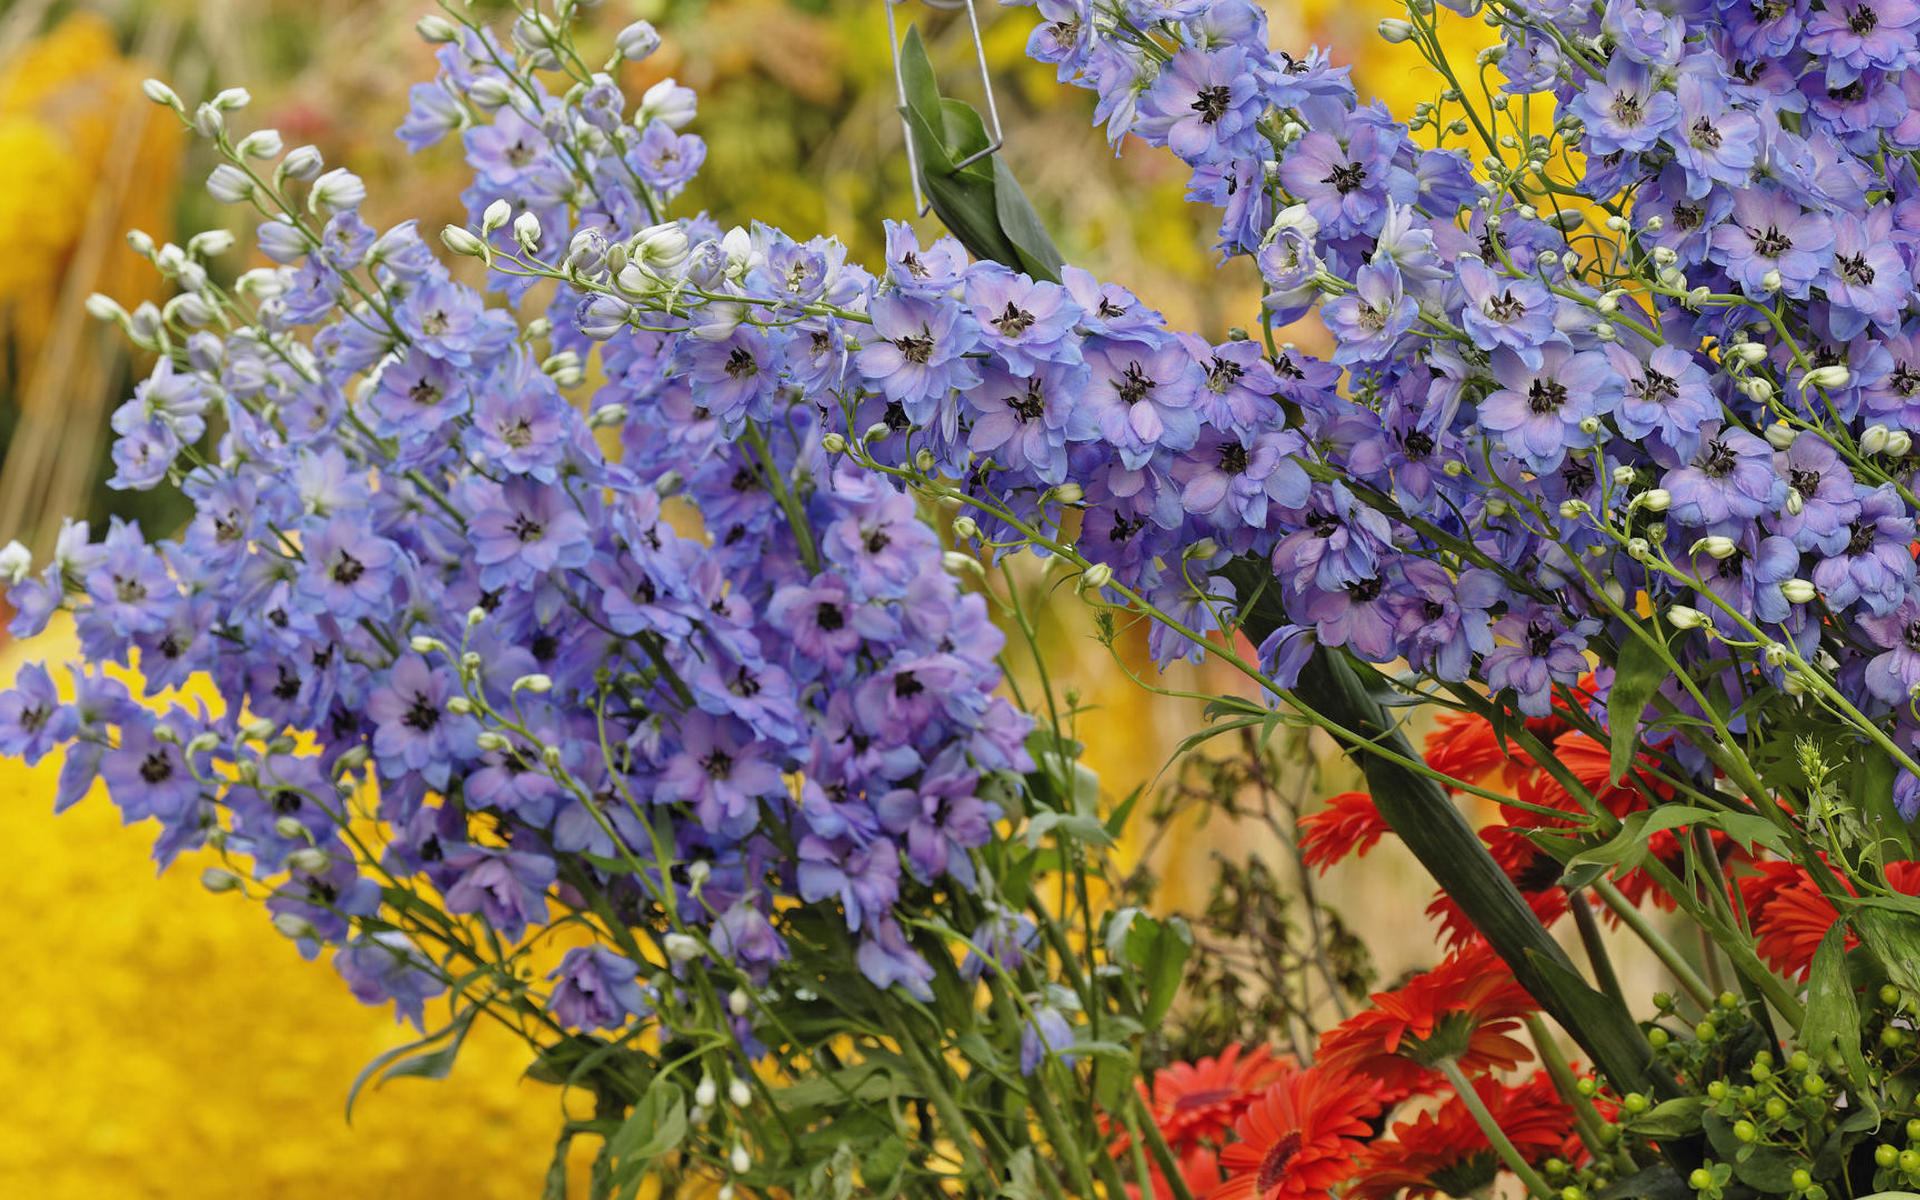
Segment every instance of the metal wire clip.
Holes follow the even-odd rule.
[[[980,30],[974,0],[920,0],[926,7],[946,11],[962,8],[966,10],[985,99],[991,135],[988,145],[955,164],[955,171],[964,168],[996,152],[1003,144],[1003,136]],[[887,19],[889,44],[899,107],[904,110],[907,105],[900,56],[900,43],[894,16],[894,7],[903,0],[881,0]],[[930,210],[930,204],[923,191],[920,180],[921,172],[911,128],[903,111],[901,119],[909,162],[911,180],[917,214],[924,217]]]

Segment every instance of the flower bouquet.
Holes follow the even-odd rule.
[[[1259,272],[1265,303],[1222,340],[1170,328],[1145,299],[1064,261],[974,110],[942,94],[917,32],[897,47],[901,110],[918,185],[952,237],[889,226],[884,262],[856,264],[838,243],[673,210],[704,157],[694,94],[668,80],[630,104],[613,75],[660,39],[562,0],[492,30],[457,2],[420,21],[441,69],[415,90],[400,136],[416,148],[458,136],[474,173],[463,226],[368,225],[359,178],[240,120],[244,90],[192,104],[148,86],[223,158],[206,186],[258,214],[259,268],[231,271],[229,236],[134,242],[176,290],[163,306],[91,302],[157,363],[113,420],[116,487],[180,489],[197,514],[174,538],[71,524],[44,570],[7,553],[16,635],[71,609],[83,656],[65,688],[36,668],[0,699],[0,750],[34,759],[63,744],[62,807],[100,781],[128,821],[155,820],[159,862],[207,846],[227,857],[205,882],[262,901],[280,931],[423,1034],[361,1076],[444,1075],[475,1021],[500,1021],[528,1040],[532,1075],[583,1101],[561,1131],[548,1193],[565,1195],[571,1143],[591,1140],[593,1196],[710,1182],[726,1196],[1477,1196],[1841,1200],[1920,1186],[1920,883],[1911,821],[1920,805],[1920,612],[1912,449],[1920,418],[1919,8],[1907,1],[1409,4],[1380,34],[1418,49],[1447,85],[1404,119],[1362,101],[1328,53],[1273,50],[1261,10],[1242,0],[1041,0],[1029,52],[1098,95],[1097,121],[1184,162],[1230,268]],[[1247,679],[1246,694],[1208,696],[1189,748],[1232,734],[1265,792],[1275,741],[1318,729],[1354,758],[1368,784],[1298,821],[1300,866],[1324,870],[1392,835],[1434,875],[1444,960],[1357,1006],[1311,903],[1307,951],[1270,963],[1269,990],[1303,986],[1286,1028],[1230,1037],[1210,1025],[1194,931],[1109,853],[1139,805],[1105,803],[1045,667],[1035,608],[1068,579],[1109,642],[1141,620],[1156,660],[1213,658]],[[1668,993],[1625,992],[1612,924],[1674,981]],[[1441,27],[1478,18],[1501,38],[1472,64],[1449,61]],[[1194,921],[1263,952],[1244,900]],[[1008,640],[1039,663],[1037,693],[1001,686]],[[1329,356],[1281,340],[1303,320],[1332,335]]]

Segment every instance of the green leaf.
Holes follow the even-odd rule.
[[[1695,1200],[1696,1193],[1670,1165],[1656,1164],[1616,1181],[1598,1193],[1597,1200]]]
[[[1147,999],[1144,1016],[1149,1025],[1157,1025],[1170,1008],[1178,993],[1186,962],[1193,949],[1193,936],[1185,921],[1175,917],[1158,920],[1141,914],[1133,919],[1126,938],[1127,959],[1145,975]]]
[[[1006,1163],[1006,1180],[998,1193],[998,1200],[1040,1200],[1043,1194],[1039,1185],[1032,1146],[1023,1146],[1009,1157]]]
[[[456,1017],[446,1026],[423,1038],[382,1053],[366,1064],[351,1083],[345,1103],[346,1121],[351,1124],[354,1106],[363,1087],[372,1079],[377,1089],[388,1079],[401,1076],[441,1079],[449,1073],[462,1044],[480,1010],[471,1006]],[[449,1042],[445,1046],[429,1050],[442,1042]]]
[[[1701,1129],[1701,1115],[1707,1104],[1706,1097],[1689,1095],[1664,1101],[1638,1116],[1627,1120],[1623,1127],[1635,1135],[1651,1139],[1679,1137],[1698,1133]]]
[[[1920,908],[1920,903],[1909,897],[1878,897],[1871,900],[1851,904],[1850,922],[1868,948],[1879,961],[1891,982],[1910,993],[1920,994],[1920,914],[1908,907]]]
[[[1034,278],[1058,283],[1064,259],[1031,206],[1004,159],[997,153],[991,157],[994,165],[994,191],[997,217],[1002,228],[1018,254],[1021,269]]]
[[[1024,837],[1027,845],[1035,849],[1049,833],[1063,840],[1084,842],[1098,846],[1111,846],[1114,840],[1097,816],[1051,811],[1037,813],[1028,824]]]
[[[1846,967],[1846,922],[1837,920],[1823,937],[1815,953],[1810,970],[1805,1015],[1799,1043],[1818,1062],[1829,1048],[1837,1046],[1852,1082],[1848,1090],[1870,1108],[1876,1107],[1870,1091],[1872,1077],[1868,1074],[1861,1046],[1861,1028],[1857,998]]]
[[[647,1090],[608,1142],[608,1151],[614,1163],[613,1176],[617,1184],[637,1183],[653,1160],[676,1149],[684,1139],[688,1130],[688,1120],[684,1095],[679,1087],[663,1079],[658,1079]]]
[[[790,1113],[802,1110],[829,1109],[856,1101],[866,1103],[904,1096],[911,1097],[918,1094],[901,1075],[895,1073],[890,1062],[869,1059],[838,1071],[826,1072],[772,1091],[772,1100],[781,1110]]]
[[[1588,885],[1611,868],[1629,871],[1639,866],[1647,854],[1648,846],[1642,828],[1647,822],[1649,813],[1636,811],[1625,818],[1614,836],[1600,845],[1582,851],[1567,860],[1561,882],[1567,890],[1572,891]]]
[[[1609,780],[1617,784],[1627,772],[1639,743],[1641,720],[1654,695],[1671,674],[1659,643],[1659,633],[1649,629],[1647,640],[1630,633],[1622,637],[1615,666],[1615,674],[1607,705],[1610,746]]]
[[[1786,1196],[1793,1192],[1792,1174],[1801,1160],[1781,1149],[1740,1142],[1734,1134],[1732,1124],[1725,1118],[1709,1110],[1702,1114],[1702,1124],[1718,1156],[1731,1161],[1734,1178],[1765,1196]]]

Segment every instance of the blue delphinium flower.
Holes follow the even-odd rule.
[[[1490,351],[1502,346],[1514,353],[1527,368],[1539,368],[1545,343],[1564,339],[1557,334],[1555,318],[1558,308],[1554,296],[1537,280],[1497,275],[1475,256],[1463,255],[1455,261],[1456,277],[1467,301],[1461,310],[1461,324],[1479,348]]]
[[[951,305],[912,295],[877,296],[872,305],[875,340],[863,347],[858,356],[860,371],[891,401],[901,406],[907,418],[917,424],[929,423],[936,405],[954,390],[975,387],[980,380],[966,356],[979,340],[980,332],[965,312]]]
[[[408,1020],[419,1030],[424,1031],[424,1001],[444,993],[447,987],[428,969],[431,965],[402,932],[385,930],[357,936],[334,953],[333,965],[358,1000],[367,1005],[392,1002],[397,1020]]]
[[[1859,511],[1845,527],[1846,541],[1834,552],[1815,563],[1810,577],[1831,609],[1839,612],[1861,603],[1873,616],[1884,617],[1905,599],[1915,579],[1915,565],[1910,547],[1915,539],[1915,521],[1891,483],[1875,489],[1858,485]]]
[[[1614,55],[1608,63],[1604,79],[1590,81],[1575,97],[1568,109],[1584,121],[1586,142],[1594,152],[1605,154],[1623,152],[1637,154],[1652,148],[1679,120],[1680,106],[1674,94],[1656,86],[1653,75],[1645,63],[1624,53]]]
[[[23,759],[30,766],[37,764],[56,744],[71,740],[79,730],[79,714],[73,707],[61,701],[50,675],[42,663],[23,664],[16,674],[13,688],[0,693],[0,754]]]
[[[1140,98],[1133,132],[1150,142],[1167,146],[1173,153],[1190,162],[1203,159],[1234,142],[1250,129],[1263,108],[1254,73],[1243,50],[1235,46],[1212,51],[1190,48],[1179,50]]]
[[[1671,495],[1670,519],[1687,526],[1711,526],[1730,519],[1749,520],[1778,511],[1784,503],[1789,484],[1774,469],[1772,447],[1746,430],[1711,423],[1701,428],[1702,446],[1688,464],[1674,469],[1662,477],[1662,485]]]
[[[1195,444],[1200,428],[1195,410],[1200,369],[1178,340],[1165,336],[1150,340],[1107,338],[1089,339],[1084,355],[1092,376],[1078,406],[1086,413],[1099,437],[1113,448],[1124,465],[1133,469],[1145,464],[1157,450],[1184,450]]]
[[[639,968],[630,960],[605,946],[568,948],[560,965],[546,976],[555,983],[548,1007],[563,1025],[581,1030],[620,1029],[635,1017],[643,1016],[651,1010],[637,977]]]
[[[1749,296],[1762,300],[1776,290],[1789,297],[1805,299],[1812,284],[1830,267],[1834,237],[1832,222],[1824,213],[1807,211],[1783,191],[1756,186],[1736,193],[1730,220],[1712,230],[1710,259],[1723,267]],[[1769,275],[1777,275],[1777,285],[1770,286]]]
[[[1501,435],[1508,450],[1524,460],[1534,472],[1556,470],[1570,449],[1592,447],[1597,437],[1582,424],[1611,412],[1622,394],[1623,384],[1599,349],[1576,351],[1567,345],[1552,344],[1540,349],[1538,366],[1529,367],[1523,355],[1502,345],[1491,354],[1491,370],[1501,387],[1482,400],[1477,413],[1482,426]]]
[[[1320,314],[1337,342],[1333,361],[1340,364],[1371,363],[1391,358],[1418,316],[1418,304],[1405,294],[1399,270],[1390,259],[1377,258],[1358,269],[1352,290],[1324,303]]]
[[[1494,631],[1506,641],[1485,655],[1484,670],[1489,688],[1513,691],[1519,712],[1530,717],[1545,717],[1551,712],[1553,684],[1571,686],[1588,666],[1584,652],[1588,637],[1599,629],[1599,622],[1591,620],[1568,622],[1554,610],[1529,602],[1520,604],[1494,624]]]

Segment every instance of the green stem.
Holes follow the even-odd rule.
[[[1539,1200],[1557,1200],[1556,1193],[1525,1160],[1499,1125],[1453,1059],[1445,1058],[1436,1064],[1483,1131],[1493,1148],[1507,1166]]]
[[[1674,976],[1684,990],[1703,1008],[1713,1009],[1716,994],[1670,942],[1652,926],[1645,916],[1608,881],[1600,878],[1592,885],[1594,890],[1622,922],[1646,944]]]

